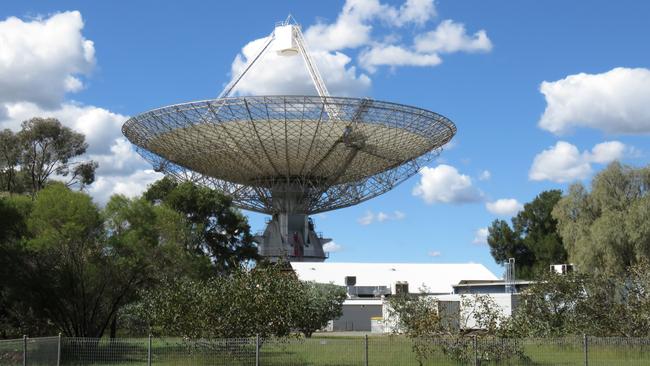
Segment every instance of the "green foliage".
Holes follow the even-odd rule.
[[[0,181],[2,185],[0,189],[9,192],[16,192],[19,184],[17,176],[19,175],[17,171],[20,160],[21,151],[19,138],[10,129],[6,129],[0,132]]]
[[[129,198],[114,195],[101,211],[86,193],[72,191],[62,183],[50,183],[31,197],[15,195],[0,198],[0,317],[3,336],[29,334],[33,336],[62,332],[66,335],[100,337],[108,329],[115,335],[119,321],[130,321],[130,318],[118,319],[118,311],[124,306],[137,300],[139,291],[154,289],[166,278],[186,278],[190,281],[227,274],[257,257],[245,217],[231,207],[230,199],[208,189],[164,180],[147,192],[159,194],[160,199]],[[300,305],[316,306],[306,301]],[[91,169],[84,173],[92,174],[95,170]]]
[[[125,316],[134,319],[139,318],[145,320],[153,333],[198,338],[250,337],[257,334],[264,338],[271,336],[287,336],[293,329],[312,331],[323,327],[332,316],[340,313],[344,297],[339,289],[304,284],[298,280],[293,272],[284,270],[280,265],[269,265],[248,270],[240,269],[228,275],[215,277],[205,280],[194,280],[186,278],[167,278],[162,285],[155,289],[144,291],[141,295],[141,301],[125,310]],[[314,293],[318,293],[320,297],[310,298]]]
[[[78,184],[82,187],[94,181],[94,174],[97,164],[93,162],[80,162],[75,159],[86,152],[87,148],[84,135],[76,132],[67,127],[61,125],[59,121],[53,118],[33,118],[22,123],[22,129],[17,135],[20,151],[19,161],[21,168],[26,174],[30,183],[30,189],[33,195],[44,187],[50,176],[54,174],[65,177],[70,177],[68,185]]]
[[[614,162],[592,179],[590,192],[581,184],[572,185],[567,195],[559,201],[552,214],[558,222],[558,228],[567,249],[571,262],[577,264],[580,271],[587,272],[597,272],[613,275],[625,273],[630,266],[642,260],[650,259],[650,167],[635,169]]]
[[[412,338],[421,338],[446,334],[451,334],[452,330],[444,327],[444,323],[438,311],[438,306],[439,302],[435,299],[427,296],[420,296],[409,294],[399,294],[401,295],[391,296],[388,300],[388,314],[390,319],[395,322],[395,332],[403,332]]]
[[[580,273],[576,272],[563,275],[552,273],[548,273],[535,284],[526,290],[521,296],[517,310],[508,325],[508,332],[517,336],[526,336],[545,337],[588,334],[598,336],[611,336],[642,337],[647,336],[650,328],[650,265],[644,261],[632,266],[623,274],[614,276],[590,273]]]
[[[217,273],[235,269],[248,262],[258,259],[257,253],[246,217],[239,211],[233,208],[230,198],[219,192],[187,182],[177,183],[169,178],[165,178],[150,186],[143,196],[148,201],[166,206],[181,214],[187,221],[189,229],[186,244],[187,249],[199,255],[207,255]]]
[[[136,298],[137,290],[154,286],[162,275],[185,275],[198,277],[208,273],[210,266],[209,260],[186,251],[178,242],[189,230],[183,217],[167,207],[157,207],[142,199],[129,199],[115,195],[101,212],[86,193],[72,191],[61,183],[53,183],[38,192],[33,201],[23,196],[13,196],[0,200],[0,210],[4,215],[0,229],[2,262],[2,288],[0,299],[4,304],[0,319],[17,330],[21,328],[33,336],[45,333],[55,333],[55,329],[69,336],[83,336],[100,337],[108,327],[115,324],[117,310]]]
[[[517,277],[527,279],[534,278],[536,274],[547,270],[550,264],[566,263],[567,254],[557,230],[557,221],[552,216],[553,208],[561,198],[561,190],[549,190],[541,193],[531,202],[524,205],[524,210],[518,213],[516,217],[512,218],[512,227],[503,220],[495,220],[489,228],[488,242],[492,256],[498,264],[506,264],[510,258],[515,258],[517,266]]]
[[[95,181],[95,172],[98,166],[96,162],[79,160],[79,157],[85,153],[87,148],[84,135],[76,132],[67,127],[61,125],[59,121],[53,118],[33,118],[22,123],[21,131],[15,133],[8,129],[0,131],[0,190],[10,193],[22,193],[29,192],[33,195],[44,187],[52,175],[68,177],[67,186],[75,185],[81,189]]]
[[[457,362],[468,363],[476,359],[488,361],[502,361],[524,358],[522,347],[515,343],[503,343],[498,347],[494,347],[488,342],[480,342],[475,345],[475,341],[506,334],[507,320],[493,299],[488,295],[463,295],[459,305],[459,312],[448,311],[450,304],[439,301],[433,296],[405,294],[390,297],[388,302],[389,306],[389,318],[396,326],[393,332],[404,333],[412,341],[412,348],[420,365],[424,364],[427,360],[435,356],[436,352],[440,352]]]
[[[330,320],[339,318],[342,314],[342,309],[343,301],[348,297],[345,288],[331,284],[320,284],[312,282],[306,282],[301,284],[302,291],[301,292],[302,300],[297,303],[299,309],[294,323],[294,327],[302,332],[306,337],[310,337],[316,331],[323,328]]]
[[[16,337],[39,328],[47,328],[35,320],[31,313],[19,313],[14,310],[22,309],[22,289],[23,285],[16,275],[21,270],[21,261],[25,254],[20,241],[27,231],[26,219],[31,211],[32,202],[30,198],[22,196],[0,197],[0,321],[0,338]]]

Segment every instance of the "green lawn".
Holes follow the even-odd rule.
[[[260,350],[261,366],[308,366],[341,366],[364,365],[365,353],[364,337],[328,336],[317,335],[310,339],[272,340],[264,342]],[[220,343],[208,342],[192,346],[177,339],[154,339],[152,343],[152,359],[154,365],[233,365],[255,365],[255,348],[253,340],[243,340],[239,342]],[[146,365],[147,355],[147,339],[121,339],[112,342],[104,338],[100,341],[80,341],[76,343],[64,339],[63,365],[116,365],[125,366]],[[518,358],[499,363],[484,361],[480,365],[584,365],[584,356],[581,338],[558,340],[531,340],[519,341],[519,345],[527,359]],[[589,345],[589,365],[650,365],[650,342],[645,346],[641,342],[631,345],[620,342],[616,345],[600,340]],[[368,365],[418,365],[410,340],[400,336],[370,336],[368,344]],[[29,348],[33,354],[28,365],[52,365],[56,354],[53,350],[51,341],[39,349],[38,340],[33,340]],[[5,343],[0,342],[0,365],[21,365],[21,342]],[[458,365],[437,346],[424,363],[426,365]],[[508,341],[479,341],[479,349],[494,347],[507,347]],[[471,347],[471,338],[466,343]]]

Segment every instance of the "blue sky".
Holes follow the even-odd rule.
[[[328,83],[334,94],[350,94],[423,107],[450,117],[459,129],[451,147],[429,164],[426,175],[416,175],[388,193],[360,205],[316,216],[317,230],[333,238],[341,250],[331,253],[330,261],[480,262],[500,276],[503,270],[492,261],[488,246],[477,239],[477,230],[487,227],[494,218],[510,218],[517,208],[545,189],[565,188],[573,181],[585,182],[614,158],[633,165],[648,165],[650,122],[650,21],[650,3],[642,1],[435,1],[410,1],[411,13],[403,1],[306,1],[211,2],[109,1],[5,1],[0,9],[0,128],[18,128],[20,121],[35,115],[52,115],[89,136],[91,156],[100,162],[99,180],[89,191],[102,203],[111,193],[136,194],[156,177],[121,138],[119,127],[126,117],[167,104],[216,97],[232,75],[233,61],[246,44],[269,34],[276,22],[291,14],[302,24],[308,41],[333,40],[309,44],[317,60],[349,61],[320,69]],[[249,215],[254,231],[263,229],[264,215]],[[287,82],[288,92],[302,85],[294,78]],[[412,190],[422,182],[425,195],[416,196]],[[365,38],[353,31],[355,25],[367,30]],[[341,36],[330,38],[332,29],[344,30]],[[268,65],[260,74],[272,72]]]

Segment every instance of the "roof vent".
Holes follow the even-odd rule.
[[[356,276],[346,276],[345,279],[345,285],[348,286],[355,286],[356,284]]]

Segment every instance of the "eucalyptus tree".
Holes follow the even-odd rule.
[[[523,278],[534,278],[536,274],[548,270],[550,264],[566,263],[567,253],[564,247],[562,239],[557,230],[557,221],[552,215],[553,209],[562,196],[561,190],[549,190],[541,193],[532,201],[524,205],[524,209],[511,219],[512,226],[503,220],[495,220],[488,229],[489,233],[487,240],[493,257],[498,264],[506,264],[510,258],[515,258],[517,267],[517,276]]]
[[[591,191],[579,183],[572,185],[567,195],[560,200],[553,211],[553,216],[558,222],[558,229],[569,255],[569,260],[577,265],[580,271],[611,274],[620,274],[625,272],[630,266],[650,258],[650,166],[642,168],[634,168],[614,162],[594,177],[591,183]]]

